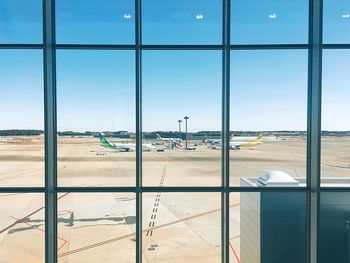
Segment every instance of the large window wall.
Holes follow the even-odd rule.
[[[342,0],[261,1],[257,0],[117,0],[99,1],[37,0],[29,2],[0,0],[0,123],[0,257],[7,262],[65,263],[80,262],[229,262],[233,263],[278,262],[327,262],[337,256],[349,261],[349,183],[349,162],[350,132],[347,123],[347,74],[349,51],[349,4]]]

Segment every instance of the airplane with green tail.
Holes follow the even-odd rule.
[[[102,133],[99,133],[100,145],[106,148],[116,150],[122,152],[132,152],[136,150],[136,144],[131,143],[117,143],[111,142],[106,139]],[[157,148],[151,144],[142,144],[142,150],[145,151],[151,151]]]

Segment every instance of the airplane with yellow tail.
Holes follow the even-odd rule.
[[[259,135],[255,140],[251,141],[233,141],[231,140],[229,144],[230,145],[230,149],[240,149],[242,147],[252,147],[261,144],[262,142],[261,137],[262,139],[262,135]]]
[[[252,147],[262,144],[262,135],[260,135],[255,139],[250,141],[248,140],[236,141],[231,139],[229,143],[229,148],[232,150],[240,150],[241,147]],[[215,149],[221,149],[221,140],[217,140],[219,141],[215,141],[211,142],[210,148]]]

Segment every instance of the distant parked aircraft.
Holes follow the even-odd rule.
[[[262,135],[259,135],[255,140],[251,141],[235,141],[231,140],[229,144],[231,149],[235,150],[235,149],[239,150],[242,147],[252,147],[261,144],[262,142],[261,137],[262,139]]]
[[[262,139],[262,135],[259,135],[257,138],[251,141],[235,141],[231,139],[229,143],[229,148],[232,150],[238,150],[242,147],[252,147],[261,144],[262,142],[261,137]],[[221,144],[221,140],[217,140],[217,141],[211,143],[210,148],[215,149],[221,149],[222,145]]]
[[[106,148],[112,149],[122,152],[136,151],[136,144],[125,143],[114,143],[107,140],[102,133],[99,133],[99,137],[101,145],[102,146]],[[142,150],[145,151],[150,151],[156,148],[156,147],[151,144],[142,144]]]
[[[178,138],[164,138],[159,135],[161,134],[157,134],[157,139],[163,141],[170,142],[168,143],[178,148],[183,148],[182,139]]]

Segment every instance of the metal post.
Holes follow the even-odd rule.
[[[308,91],[308,145],[307,154],[308,176],[307,181],[310,188],[309,205],[309,242],[310,240],[309,262],[313,263],[317,263],[318,251],[319,222],[320,194],[320,164],[321,130],[321,99],[322,77],[322,0],[310,0],[310,19],[309,40],[310,44],[309,53],[309,68]]]
[[[182,120],[178,120],[179,126],[179,138],[181,141],[181,126]]]
[[[57,147],[56,128],[56,68],[55,45],[55,0],[43,0],[43,22],[44,62],[44,83],[45,127],[45,245],[45,263],[56,263],[57,261],[57,208],[57,196],[56,192],[57,180],[57,156],[56,151]]]
[[[189,118],[189,116],[186,116],[184,117],[185,121],[185,148],[187,151],[187,143],[188,145],[187,138],[187,131],[188,133],[187,129],[188,125],[187,127],[187,122]]]

